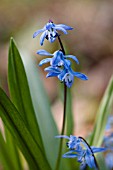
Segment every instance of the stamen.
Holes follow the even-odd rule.
[[[49,18],[49,23],[53,23],[54,22],[50,19]]]

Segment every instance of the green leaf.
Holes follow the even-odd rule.
[[[99,146],[101,145],[103,138],[106,124],[108,117],[111,112],[111,109],[113,105],[113,75],[109,83],[104,95],[100,104],[100,106],[97,113],[95,126],[93,132],[93,133],[90,139],[90,145]]]
[[[49,100],[46,93],[41,80],[40,77],[41,74],[40,73],[38,69],[38,64],[37,66],[36,61],[27,54],[27,56],[26,57],[24,53],[24,57],[22,54],[22,58],[24,62],[26,74],[28,79],[29,85],[30,90],[33,104],[36,115],[37,121],[39,125],[41,134],[42,134],[42,138],[46,154],[46,156],[53,170],[54,168],[56,163],[58,152],[59,139],[58,141],[54,136],[58,135],[58,131],[55,122],[51,113]],[[49,79],[46,80],[49,81]]]
[[[15,166],[15,163],[13,163],[12,155],[11,154],[6,146],[6,144],[4,140],[1,131],[0,133],[0,160],[4,169],[5,170],[9,170],[16,169],[17,168],[17,170],[18,170],[18,168],[19,167]]]
[[[0,87],[0,115],[5,124],[14,138],[15,142],[18,146],[25,157],[29,165],[32,170],[38,170],[36,169],[43,170],[49,170],[51,169],[39,145],[37,144],[27,128],[22,117],[19,113],[15,107],[8,98],[2,89]]]
[[[6,126],[4,126],[5,132],[5,138],[6,140],[5,145],[5,149],[8,150],[8,155],[9,157],[12,161],[12,163],[14,167],[13,169],[20,170],[21,169],[22,170],[23,169],[22,166],[20,158],[19,150],[18,149],[12,136]],[[7,164],[7,161],[6,162]]]
[[[29,130],[33,136],[35,140],[40,146],[43,150],[43,146],[41,137],[39,128],[37,122],[33,106],[29,89],[28,84],[28,83],[25,71],[21,57],[15,44],[13,38],[11,38],[10,43],[9,51],[8,66],[8,82],[11,99],[14,104],[17,108],[19,112],[23,118]]]

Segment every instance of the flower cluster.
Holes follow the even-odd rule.
[[[40,43],[42,46],[45,38],[51,42],[51,43],[55,41],[56,37],[58,37],[59,42],[60,40],[61,49],[56,51],[52,54],[48,52],[45,50],[39,50],[38,49],[37,54],[44,56],[48,56],[51,58],[47,58],[40,61],[39,66],[41,66],[46,63],[50,63],[50,66],[46,68],[45,69],[46,73],[47,71],[48,73],[46,77],[58,77],[58,79],[62,82],[64,82],[66,86],[70,88],[72,85],[74,81],[74,77],[80,78],[82,80],[88,80],[88,78],[85,74],[78,72],[73,71],[73,70],[71,67],[71,61],[69,60],[70,58],[74,60],[78,65],[79,63],[79,62],[77,58],[75,56],[71,55],[65,55],[65,54],[62,43],[61,42],[59,35],[57,31],[58,30],[62,31],[65,34],[67,34],[67,31],[65,30],[72,30],[72,27],[62,24],[57,24],[59,25],[54,24],[51,20],[44,26],[44,28],[39,30],[34,33],[33,37],[36,37],[39,33],[43,32],[40,38]]]
[[[74,76],[83,80],[87,80],[88,79],[86,75],[83,74],[78,72],[74,72],[71,67],[71,61],[67,59],[70,58],[72,58],[78,65],[79,63],[79,62],[77,58],[75,56],[71,55],[64,55],[62,51],[60,50],[57,51],[52,54],[51,54],[48,52],[44,50],[39,50],[37,53],[37,54],[45,56],[52,56],[52,58],[48,58],[41,60],[41,63],[40,61],[39,66],[41,66],[46,63],[50,62],[50,66],[44,69],[48,72],[48,73],[46,77],[50,77],[57,76],[58,78],[61,82],[65,82],[66,86],[70,88],[72,85],[74,80]]]
[[[69,150],[69,151],[64,154],[63,157],[64,158],[77,158],[77,160],[80,164],[80,169],[83,170],[88,166],[91,168],[95,168],[95,169],[99,168],[97,166],[96,160],[94,154],[95,153],[99,152],[103,152],[107,150],[106,148],[100,147],[89,146],[89,145],[82,137],[78,137],[70,135],[70,137],[64,135],[55,136],[58,138],[65,138],[69,140],[67,143],[66,143]]]
[[[80,64],[76,56],[72,55],[66,55],[65,52],[63,45],[60,38],[61,37],[58,31],[62,31],[65,34],[67,34],[67,30],[72,30],[73,28],[69,26],[62,24],[54,24],[50,19],[49,21],[42,29],[38,30],[33,34],[33,38],[34,38],[41,33],[42,33],[41,37],[40,38],[40,45],[43,45],[45,39],[46,39],[51,43],[53,43],[56,39],[57,38],[59,42],[60,46],[60,49],[51,54],[47,51],[42,49],[37,51],[37,54],[43,56],[49,56],[46,58],[41,60],[39,64],[39,66],[41,66],[47,63],[51,64],[50,65],[44,69],[47,73],[46,77],[56,77],[62,82],[68,87],[70,88],[72,85],[74,81],[74,77],[76,77],[82,80],[88,80],[88,78],[85,74],[78,72],[76,72],[72,69],[71,64],[72,66],[71,60],[73,60],[76,64]],[[64,134],[65,120],[65,115],[63,121],[63,122],[62,135],[56,136],[58,138],[64,138],[68,139],[68,142],[66,143],[68,148],[68,152],[66,152],[63,156],[63,158],[76,158],[77,160],[80,164],[80,168],[81,170],[85,170],[88,165],[91,169],[92,168],[98,169],[98,167],[94,154],[98,152],[103,152],[107,150],[107,148],[90,146],[86,141],[84,138],[70,135],[70,137],[63,135]],[[61,140],[58,158],[56,166],[57,170],[60,163],[59,164],[59,159],[61,155],[62,145],[62,140]],[[64,116],[66,112],[66,91],[65,89],[64,96]]]

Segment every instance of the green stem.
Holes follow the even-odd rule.
[[[64,82],[64,106],[63,119],[63,123],[62,128],[61,135],[64,135],[65,130],[66,118],[66,107],[67,93],[67,87]],[[60,141],[59,151],[57,161],[55,170],[59,170],[61,159],[62,150],[63,144],[63,138],[61,138]]]
[[[63,121],[61,135],[64,135],[65,130],[66,118],[66,107],[67,93],[67,87],[64,81],[64,101],[63,116]],[[59,170],[61,159],[62,152],[63,142],[63,138],[60,139],[60,144],[59,149],[58,156],[56,164],[55,170]],[[65,56],[65,51],[63,45],[59,36],[58,34],[58,39],[61,49]]]
[[[59,35],[58,36],[58,40],[62,51],[65,56],[65,51],[62,43]]]

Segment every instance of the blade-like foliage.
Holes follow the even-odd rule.
[[[23,55],[22,58],[24,62],[26,74],[28,79],[29,85],[30,90],[33,104],[36,115],[37,121],[39,125],[41,134],[42,134],[42,138],[46,154],[46,156],[52,168],[53,169],[54,169],[57,158],[58,152],[58,148],[59,140],[55,140],[57,139],[53,136],[59,135],[58,134],[57,128],[52,115],[51,112],[50,107],[49,100],[46,93],[41,80],[40,77],[41,74],[40,73],[38,69],[38,65],[36,65],[36,61],[28,55],[27,56]],[[46,80],[49,81],[49,79]]]
[[[15,107],[8,98],[1,88],[0,89],[0,115],[2,119],[14,138],[15,143],[16,143],[25,157],[30,167],[30,169],[37,170],[37,169],[42,170],[49,170],[51,169],[39,145],[37,144],[28,130],[21,115],[19,113]]]
[[[18,149],[12,136],[6,126],[4,126],[5,131],[5,135],[6,143],[5,141],[6,150],[8,150],[10,159],[12,160],[13,166],[15,166],[14,170],[15,169],[20,170],[21,169],[22,170],[23,169],[21,160],[20,159],[19,149]]]
[[[99,146],[101,145],[103,138],[105,128],[107,120],[108,117],[111,112],[111,109],[113,105],[113,75],[109,83],[104,95],[100,105],[99,109],[97,113],[95,126],[93,132],[93,133],[90,140],[90,145]]]
[[[9,50],[8,67],[8,82],[11,99],[14,104],[17,108],[19,112],[23,118],[29,130],[38,144],[39,144],[42,149],[43,149],[42,141],[39,129],[34,111],[31,99],[30,91],[29,90],[27,78],[25,72],[25,71],[22,60],[19,53],[17,48],[14,42],[13,38],[11,38],[10,43]]]
[[[18,168],[16,169],[19,170],[19,167],[18,166],[14,166],[16,165],[14,161],[13,163],[13,157],[9,151],[4,140],[1,131],[0,134],[0,159],[4,170],[9,170]]]

